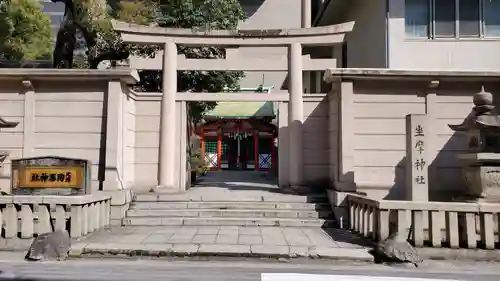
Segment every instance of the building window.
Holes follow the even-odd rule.
[[[432,12],[434,23],[434,33],[435,37],[454,38],[456,35],[456,30],[455,26],[457,17],[456,16],[457,9],[456,5],[456,0],[439,0],[434,2],[432,6],[434,9],[433,14]],[[478,0],[471,0],[474,1]],[[466,1],[472,1],[468,0]]]
[[[484,18],[484,35],[490,37],[500,37],[500,0],[483,0]]]
[[[430,12],[430,2],[427,0],[423,1],[419,0],[406,0],[405,5],[405,28],[407,36],[416,37],[425,37],[429,34]]]
[[[500,0],[405,0],[405,32],[408,37],[427,38],[471,38],[494,37],[500,37]]]
[[[481,8],[480,1],[476,0],[459,0],[458,11],[459,11],[458,20],[458,28],[461,37],[481,37],[481,21],[480,17],[481,13]]]

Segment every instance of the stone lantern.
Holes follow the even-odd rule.
[[[484,91],[484,86],[481,91],[473,96],[474,107],[462,124],[456,125],[448,125],[452,130],[457,131],[465,132],[467,137],[468,151],[458,154],[458,159],[464,164],[463,173],[465,179],[468,185],[468,189],[465,195],[465,199],[480,201],[500,201],[500,118],[493,104],[493,94]]]

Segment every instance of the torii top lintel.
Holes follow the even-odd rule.
[[[188,45],[201,46],[205,45],[218,46],[224,45],[227,46],[233,45],[242,46],[285,46],[294,43],[299,43],[303,45],[316,46],[337,44],[343,42],[346,34],[352,30],[354,26],[354,21],[335,25],[307,28],[285,29],[233,30],[218,30],[198,31],[189,29],[175,28],[152,27],[127,23],[113,20],[112,24],[114,29],[121,34],[121,38],[125,43],[129,43],[149,45],[159,45],[168,42],[174,42],[181,45]]]

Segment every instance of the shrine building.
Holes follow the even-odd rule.
[[[236,170],[265,170],[272,169],[277,161],[277,155],[276,138],[277,138],[275,102],[267,101],[245,102],[235,102],[227,101],[225,102],[219,102],[214,109],[204,114],[203,123],[197,127],[196,133],[201,137],[202,156],[208,169],[213,170],[227,169]],[[260,89],[242,89],[243,92],[258,92]],[[268,94],[271,88],[265,88],[262,92],[263,95]]]

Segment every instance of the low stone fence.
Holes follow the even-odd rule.
[[[499,239],[498,224],[500,217],[500,204],[484,203],[432,202],[377,200],[358,195],[349,195],[346,197],[349,211],[349,228],[365,236],[378,241],[386,239],[391,232],[398,231],[406,231],[411,227],[411,239],[416,247],[424,247],[475,248],[492,249],[499,248],[498,243]]]
[[[92,232],[108,226],[110,222],[110,210],[111,196],[107,195],[96,194],[94,195],[70,196],[40,196],[18,195],[11,196],[7,195],[0,196],[0,222],[2,234],[0,247],[10,247],[6,245],[5,240],[25,240],[31,242],[33,237],[39,234],[52,231],[52,229],[58,230],[63,229],[67,230],[72,238],[80,238]]]

